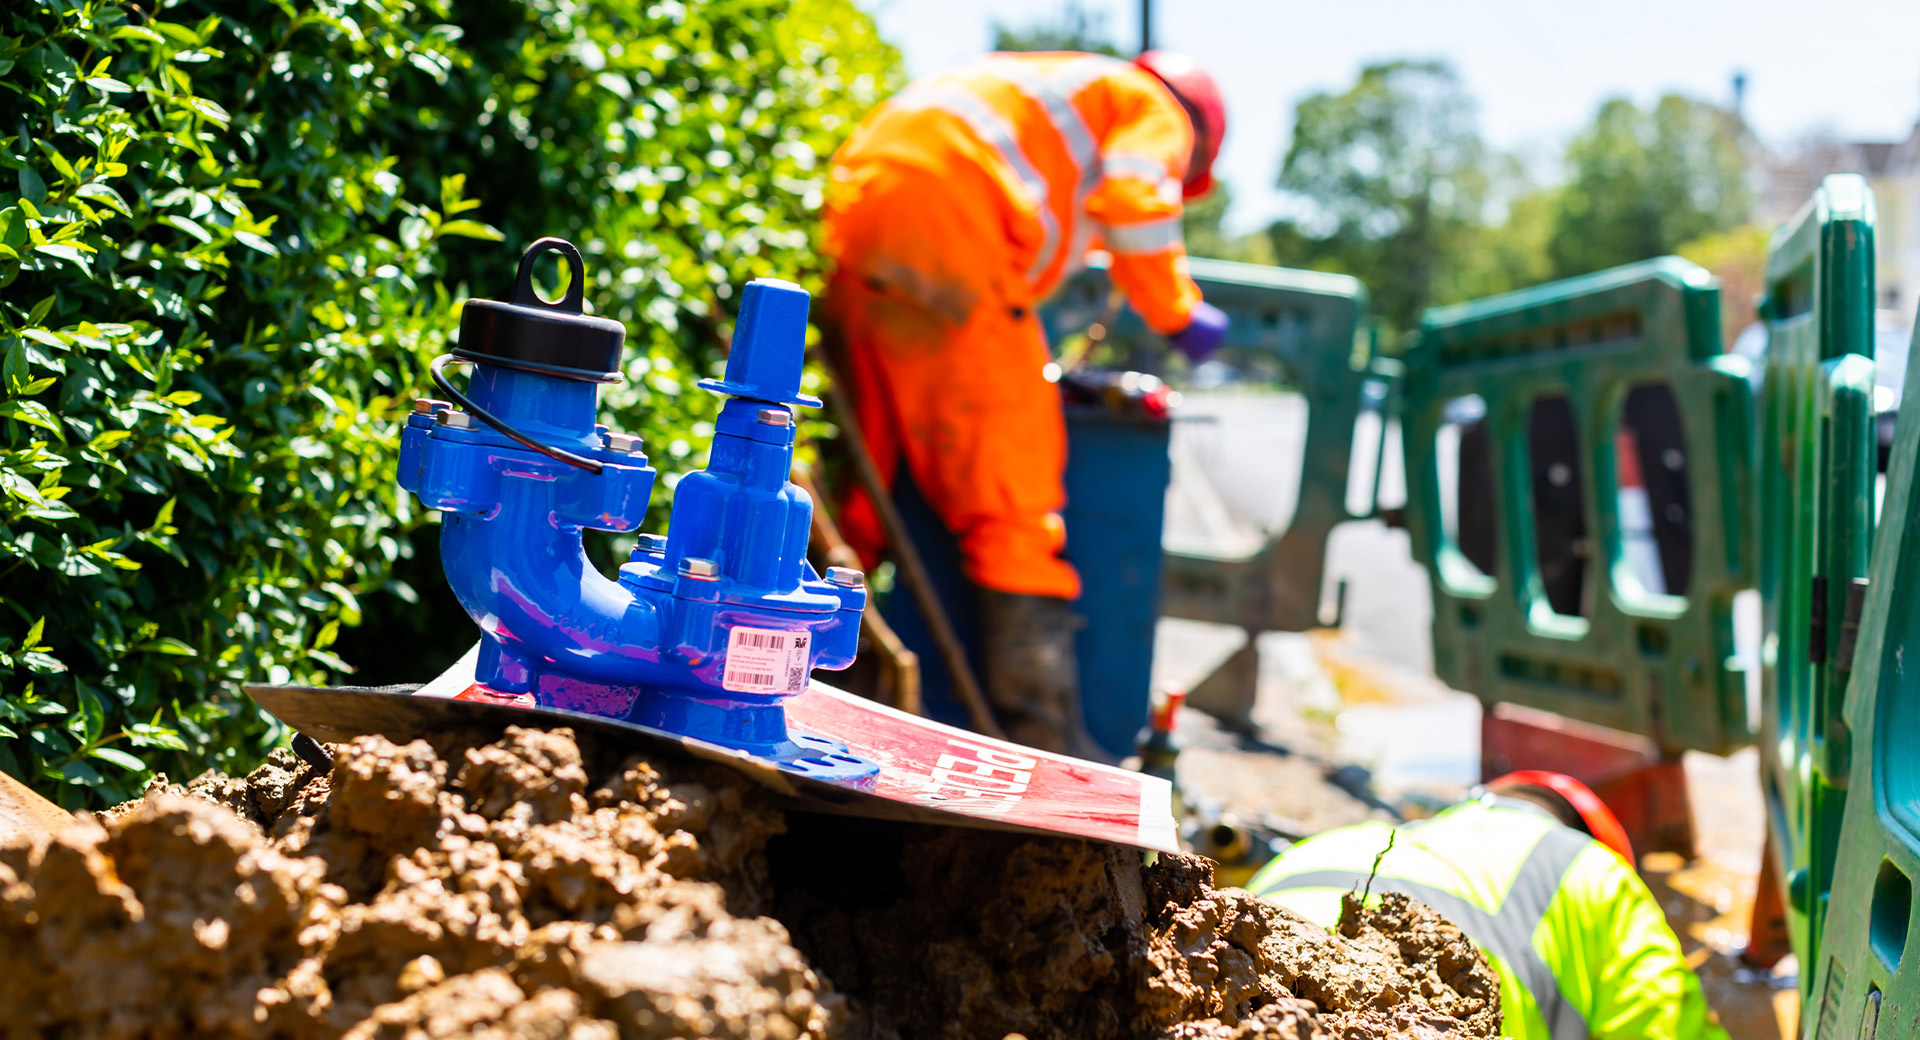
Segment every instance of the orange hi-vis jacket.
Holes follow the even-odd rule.
[[[912,219],[896,207],[861,207],[859,195],[876,177],[911,169],[939,180],[946,199],[901,200],[912,205],[962,204],[966,209],[998,218],[963,241],[936,244],[979,260],[1010,261],[1014,277],[1003,271],[960,273],[958,279],[983,296],[988,289],[1015,306],[1036,303],[1081,267],[1089,250],[1103,248],[1112,254],[1112,278],[1150,327],[1163,334],[1182,330],[1201,294],[1183,269],[1181,184],[1193,146],[1193,129],[1180,103],[1154,75],[1118,58],[1076,53],[1001,53],[966,67],[914,82],[871,115],[834,157],[835,198],[829,201],[828,253],[845,264],[865,251],[874,231],[861,223]],[[982,193],[987,198],[954,200],[958,192]],[[945,314],[960,316],[949,300],[941,300]],[[911,256],[888,258],[913,267]],[[870,271],[884,283],[891,271]]]
[[[822,314],[846,350],[846,378],[875,459],[890,480],[903,460],[921,493],[959,540],[965,573],[984,588],[1074,598],[1080,587],[1072,566],[1061,559],[1065,431],[1057,391],[1041,374],[1049,354],[1033,308],[1098,247],[1111,253],[1111,278],[1153,330],[1171,334],[1185,327],[1201,295],[1184,268],[1181,183],[1193,149],[1193,129],[1181,104],[1153,74],[1118,59],[1079,53],[992,54],[972,65],[915,82],[871,114],[836,154],[827,201],[825,249],[836,265]],[[886,543],[871,505],[855,495],[846,505],[846,534],[871,561]]]

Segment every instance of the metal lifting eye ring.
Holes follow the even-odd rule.
[[[528,449],[553,459],[597,475],[603,471],[603,463],[536,440],[496,417],[473,401],[453,385],[445,376],[445,368],[452,363],[474,363],[470,360],[445,353],[434,359],[429,366],[430,377],[439,390],[465,411],[473,415],[504,436]]]

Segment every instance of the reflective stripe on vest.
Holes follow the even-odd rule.
[[[1584,1040],[1589,1034],[1584,1016],[1564,996],[1553,973],[1531,940],[1559,889],[1561,880],[1578,856],[1593,839],[1569,828],[1555,826],[1543,835],[1519,869],[1497,912],[1489,913],[1466,898],[1431,885],[1383,875],[1372,878],[1373,890],[1402,892],[1429,905],[1512,970],[1540,1010],[1554,1040]],[[1347,870],[1316,870],[1275,878],[1255,894],[1266,895],[1288,890],[1332,888],[1358,890],[1368,883],[1368,872]]]
[[[911,86],[891,103],[904,108],[936,108],[960,118],[981,140],[995,148],[1039,202],[1044,241],[1025,277],[1034,284],[1063,257],[1069,272],[1083,258],[1096,229],[1085,215],[1086,201],[1105,176],[1113,175],[1099,157],[1098,145],[1088,124],[1071,99],[1096,79],[1128,66],[1126,62],[1106,56],[1090,55],[1073,59],[1044,73],[1029,61],[1004,56],[987,60],[984,70],[1006,82],[1039,107],[1061,139],[1073,169],[1074,189],[1064,236],[1051,204],[1050,189],[1019,145],[1018,130],[991,106],[957,86]],[[1145,178],[1157,184],[1168,178],[1165,169],[1156,165],[1154,176]]]
[[[913,86],[895,97],[888,104],[903,110],[937,109],[959,118],[984,142],[994,148],[1022,182],[1037,205],[1043,230],[1042,258],[1052,257],[1060,244],[1060,228],[1050,206],[1048,184],[1020,148],[1015,128],[983,101],[957,87]]]
[[[1158,191],[1166,191],[1170,186],[1177,194],[1179,186],[1162,162],[1152,157],[1123,153],[1104,156],[1102,163],[1101,177],[1106,179],[1132,178],[1152,184]]]
[[[1016,87],[1022,94],[1040,106],[1063,141],[1076,175],[1067,244],[1069,265],[1084,251],[1090,234],[1083,216],[1085,201],[1098,182],[1098,145],[1084,119],[1071,100],[1073,93],[1107,70],[1113,59],[1085,58],[1069,62],[1066,67],[1048,76],[1041,76],[1025,62],[1003,58],[988,61],[988,69]],[[1027,273],[1028,282],[1037,282],[1058,257],[1055,249],[1042,250]]]
[[[1147,222],[1109,227],[1106,234],[1107,244],[1113,253],[1121,255],[1142,255],[1162,252],[1182,242],[1182,223],[1179,217],[1168,217]]]
[[[1086,58],[1076,58],[1042,76],[1029,62],[1014,58],[988,59],[987,69],[1013,85],[1033,103],[1041,107],[1068,150],[1068,156],[1073,162],[1073,204],[1068,212],[1068,239],[1066,243],[1066,273],[1074,270],[1091,245],[1094,227],[1087,217],[1087,198],[1105,175],[1100,158],[1100,147],[1080,110],[1073,106],[1073,97],[1091,83],[1125,66],[1125,61],[1092,53]],[[1050,249],[1043,249],[1027,270],[1027,282],[1038,282],[1059,257]]]

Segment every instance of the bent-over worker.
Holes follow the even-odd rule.
[[[1522,771],[1489,782],[1477,797],[1425,820],[1394,827],[1377,821],[1324,832],[1289,849],[1257,873],[1247,888],[1327,927],[1337,922],[1342,895],[1367,885],[1377,856],[1381,856],[1371,892],[1400,891],[1422,901],[1455,923],[1485,951],[1500,977],[1504,1030],[1515,1040],[1727,1040],[1708,1009],[1698,980],[1652,893],[1634,871],[1629,840],[1615,817],[1592,791],[1572,777],[1544,771]]]
[[[889,482],[904,471],[958,541],[966,576],[982,589],[981,646],[988,696],[1010,737],[1036,747],[1098,756],[1082,720],[1073,645],[1080,578],[1062,557],[1066,430],[1057,387],[1042,374],[1050,355],[1034,308],[1098,247],[1111,254],[1110,276],[1148,326],[1195,359],[1219,346],[1228,324],[1185,273],[1181,201],[1207,192],[1224,130],[1224,108],[1215,82],[1183,56],[1151,51],[1133,62],[1084,53],[993,54],[972,65],[914,82],[870,115],[834,157],[826,214],[825,252],[836,262],[822,310],[874,460]],[[846,504],[847,537],[871,564],[887,543],[872,503],[857,495]]]

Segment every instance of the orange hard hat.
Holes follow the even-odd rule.
[[[1508,773],[1484,784],[1489,791],[1505,785],[1531,786],[1550,790],[1568,802],[1584,823],[1587,831],[1592,837],[1618,854],[1630,865],[1636,862],[1626,832],[1616,817],[1601,799],[1585,784],[1566,774],[1543,770],[1524,770]]]
[[[1152,50],[1141,54],[1134,60],[1138,66],[1156,76],[1187,108],[1194,121],[1194,129],[1204,161],[1187,171],[1183,184],[1183,196],[1191,199],[1205,194],[1213,187],[1212,167],[1219,153],[1226,130],[1226,112],[1223,96],[1216,81],[1187,55],[1176,52]]]

